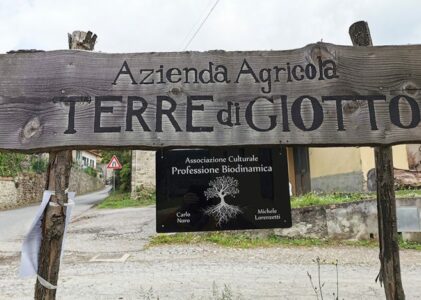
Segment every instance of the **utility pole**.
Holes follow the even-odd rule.
[[[385,294],[387,300],[404,300],[405,296],[402,284],[400,266],[399,250],[396,215],[396,204],[394,188],[394,178],[392,148],[391,146],[378,146],[374,148],[375,156],[376,173],[377,185],[377,205],[379,246],[380,250],[379,257],[381,264],[380,270],[377,278],[380,283],[384,285]],[[373,46],[368,24],[366,21],[360,21],[351,25],[349,29],[349,33],[354,46]]]
[[[42,223],[42,237],[38,261],[38,275],[36,283],[34,299],[39,300],[48,300],[55,299],[59,271],[64,229],[65,231],[66,205],[68,201],[67,191],[69,184],[70,173],[72,164],[72,150],[66,150],[64,151],[53,151],[49,152],[49,163],[47,172],[45,189],[54,192],[44,212]],[[68,35],[70,49],[93,50],[97,36],[89,32],[74,31],[72,35]]]

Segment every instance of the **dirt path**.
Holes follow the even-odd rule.
[[[317,281],[317,266],[313,261],[317,256],[328,262],[321,266],[321,279],[325,284],[323,291],[326,299],[333,299],[332,293],[336,291],[336,274],[334,266],[328,263],[338,259],[339,263],[339,299],[384,299],[383,288],[374,282],[378,269],[378,251],[374,249],[345,247],[325,248],[284,248],[250,249],[231,249],[208,245],[164,246],[144,249],[150,236],[155,234],[154,222],[155,208],[140,208],[119,210],[92,210],[72,223],[66,243],[66,251],[61,269],[58,294],[58,299],[158,299],[221,299],[213,295],[214,290],[220,297],[225,285],[225,291],[232,295],[229,299],[316,299],[306,272],[312,273],[313,280]],[[0,299],[32,299],[34,279],[19,279],[17,275],[19,252],[15,251],[0,252]],[[405,291],[408,299],[421,299],[421,252],[413,251],[401,251],[402,272]],[[125,262],[113,262],[104,260],[122,258],[125,253],[130,255]]]

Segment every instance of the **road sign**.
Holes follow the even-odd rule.
[[[276,147],[249,147],[245,148],[233,147],[217,147],[219,148],[181,149],[157,151],[157,232],[176,232],[276,228],[284,228],[291,227],[291,214],[286,153],[284,148]]]
[[[117,170],[122,169],[122,166],[118,159],[114,154],[107,166],[107,168]]]

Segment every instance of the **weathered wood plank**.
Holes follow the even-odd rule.
[[[36,150],[105,147],[159,148],[169,146],[203,146],[267,144],[316,145],[374,145],[421,142],[420,118],[421,96],[421,46],[350,47],[319,43],[299,49],[283,51],[233,52],[216,51],[202,52],[111,54],[69,50],[34,53],[17,53],[0,55],[0,149],[30,151]],[[229,107],[232,120],[227,120]]]
[[[375,155],[377,182],[377,194],[379,230],[379,241],[380,251],[379,256],[381,263],[380,271],[378,277],[381,284],[384,284],[385,295],[387,300],[404,300],[405,296],[402,283],[399,252],[399,237],[397,231],[397,227],[396,204],[394,188],[393,161],[392,148],[388,146],[380,146],[375,148]]]
[[[379,245],[380,251],[379,255],[381,266],[378,277],[380,284],[384,284],[386,299],[401,300],[405,299],[405,295],[403,289],[400,271],[399,246],[398,239],[396,216],[396,203],[394,189],[393,158],[391,146],[377,146],[375,149],[375,157],[377,188],[377,202],[379,241]],[[349,33],[354,46],[371,46],[373,45],[367,21],[360,21],[351,25],[349,29]]]
[[[42,224],[42,237],[38,262],[38,275],[35,287],[34,299],[39,300],[52,300],[56,299],[56,288],[51,289],[39,280],[42,278],[51,284],[57,286],[64,234],[65,230],[67,204],[68,202],[68,196],[67,192],[69,185],[70,174],[72,165],[72,150],[64,150],[66,151],[49,152],[49,163],[46,178],[46,190],[54,191],[49,204],[44,212]],[[93,50],[97,36],[91,32],[74,31],[73,34],[68,34],[69,48],[74,49]]]
[[[54,191],[55,193],[50,201],[52,204],[47,206],[43,216],[42,227],[42,237],[38,261],[38,275],[45,280],[54,286],[57,286],[61,256],[61,252],[65,228],[66,216],[66,207],[64,206],[68,201],[68,197],[66,191],[68,187],[71,167],[72,163],[72,155],[70,151],[49,152],[49,167],[48,169],[46,189]],[[39,300],[51,300],[56,299],[56,289],[50,289],[42,284],[37,276],[34,299]]]

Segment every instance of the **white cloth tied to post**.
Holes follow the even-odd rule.
[[[58,206],[59,204],[50,201],[51,197],[55,192],[47,190],[44,192],[41,204],[36,214],[33,222],[23,242],[21,253],[21,261],[19,274],[21,278],[37,275],[39,282],[48,289],[56,289],[57,287],[53,285],[38,275],[38,260],[42,236],[42,220],[43,214],[47,205]],[[75,192],[68,192],[68,202],[63,205],[67,207],[66,211],[65,226],[63,236],[63,241],[60,258],[61,259],[63,252],[67,226],[70,220],[72,211],[74,206]]]

